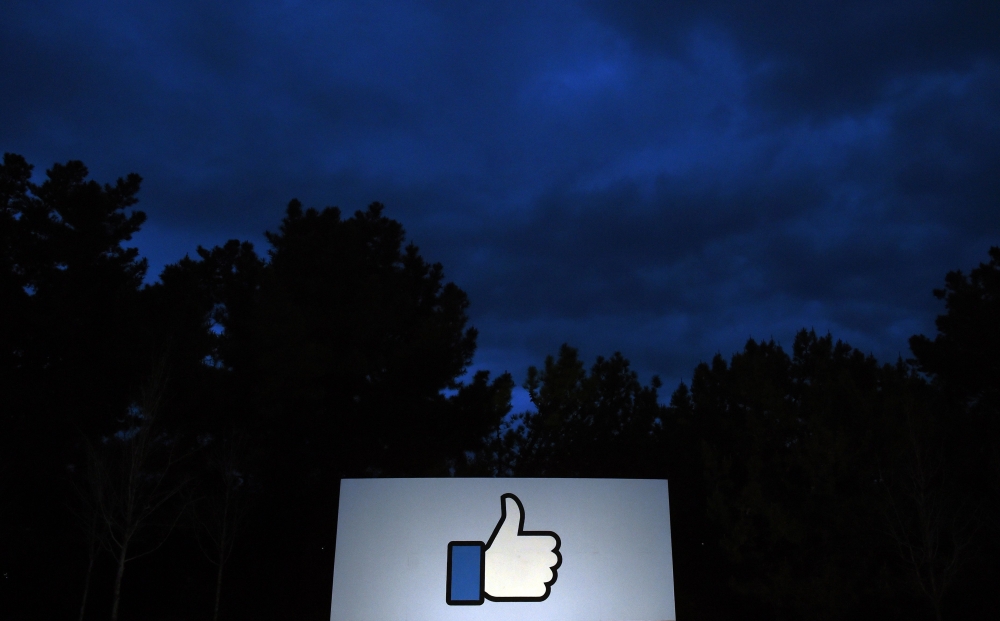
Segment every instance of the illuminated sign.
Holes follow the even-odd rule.
[[[330,621],[512,621],[535,620],[568,621],[671,621],[675,618],[667,482],[658,480],[572,479],[355,479],[342,481]]]

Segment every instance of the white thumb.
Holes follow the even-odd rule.
[[[499,539],[506,540],[516,538],[523,527],[523,508],[517,498],[512,494],[505,494],[501,497],[502,505],[502,514],[488,545],[492,545],[493,541]]]

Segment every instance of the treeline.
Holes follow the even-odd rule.
[[[444,279],[442,265],[427,263],[377,202],[345,219],[335,207],[315,211],[292,200],[264,256],[248,242],[231,241],[166,267],[154,285],[143,286],[147,264],[128,243],[146,219],[134,206],[142,179],[133,174],[109,186],[90,181],[80,161],[53,166],[41,184],[31,184],[31,165],[9,153],[0,167],[0,574],[0,619],[327,619],[329,608],[339,478],[381,476],[556,476],[668,478],[678,619],[996,618],[1000,611],[1000,436],[1000,247],[968,275],[952,271],[935,295],[946,304],[935,338],[911,337],[913,360],[884,364],[833,338],[801,330],[789,353],[773,342],[748,341],[742,352],[699,365],[663,406],[658,378],[644,386],[621,353],[586,365],[569,345],[528,371],[525,385],[537,410],[511,412],[512,377],[481,372],[459,384],[474,355],[477,332],[468,326],[466,293]]]

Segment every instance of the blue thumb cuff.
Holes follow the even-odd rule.
[[[451,605],[480,605],[484,603],[485,559],[485,543],[477,541],[453,541],[448,544],[447,582],[446,593],[446,604]]]

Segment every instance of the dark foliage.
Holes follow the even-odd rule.
[[[883,364],[838,340],[802,330],[788,353],[776,343],[750,341],[728,360],[717,354],[661,404],[657,377],[644,386],[621,353],[598,358],[589,369],[568,344],[526,374],[533,410],[511,413],[512,377],[481,372],[460,384],[475,351],[476,331],[467,325],[468,298],[436,264],[428,263],[378,202],[346,219],[337,208],[309,209],[291,200],[266,256],[236,239],[165,267],[157,283],[143,287],[146,264],[127,243],[146,218],[134,206],[141,178],[134,174],[104,187],[90,180],[80,161],[53,166],[42,184],[31,183],[32,168],[20,156],[6,154],[0,171],[0,525],[0,619],[106,618],[117,605],[123,619],[328,619],[339,479],[368,476],[486,476],[649,477],[669,479],[677,611],[679,619],[995,618],[1000,611],[998,555],[1000,551],[1000,248],[968,275],[952,271],[935,295],[946,303],[936,337],[913,336],[914,361]],[[133,499],[141,510],[138,523],[126,513]]]
[[[1000,247],[991,247],[989,263],[981,264],[967,276],[960,271],[950,271],[945,278],[945,288],[934,290],[935,298],[945,301],[947,312],[936,319],[938,333],[933,340],[923,335],[911,336],[910,343],[918,368],[944,387],[949,396],[957,399],[976,412],[995,419],[1000,416],[1000,309]]]
[[[111,432],[131,399],[130,390],[138,385],[142,363],[132,345],[138,326],[139,289],[146,267],[135,248],[123,248],[145,219],[143,212],[125,212],[136,200],[141,178],[134,174],[105,187],[87,179],[87,169],[77,160],[51,167],[41,185],[30,182],[32,168],[21,156],[6,154],[0,172],[0,335],[0,392],[4,397],[0,418],[0,469],[7,506],[2,548],[5,559],[4,597],[24,593],[35,599],[38,577],[65,584],[82,584],[77,568],[83,563],[65,552],[79,548],[77,529],[65,505],[69,490],[67,472],[81,463],[82,437]],[[73,610],[72,603],[50,600],[47,605],[69,604],[56,610]]]

